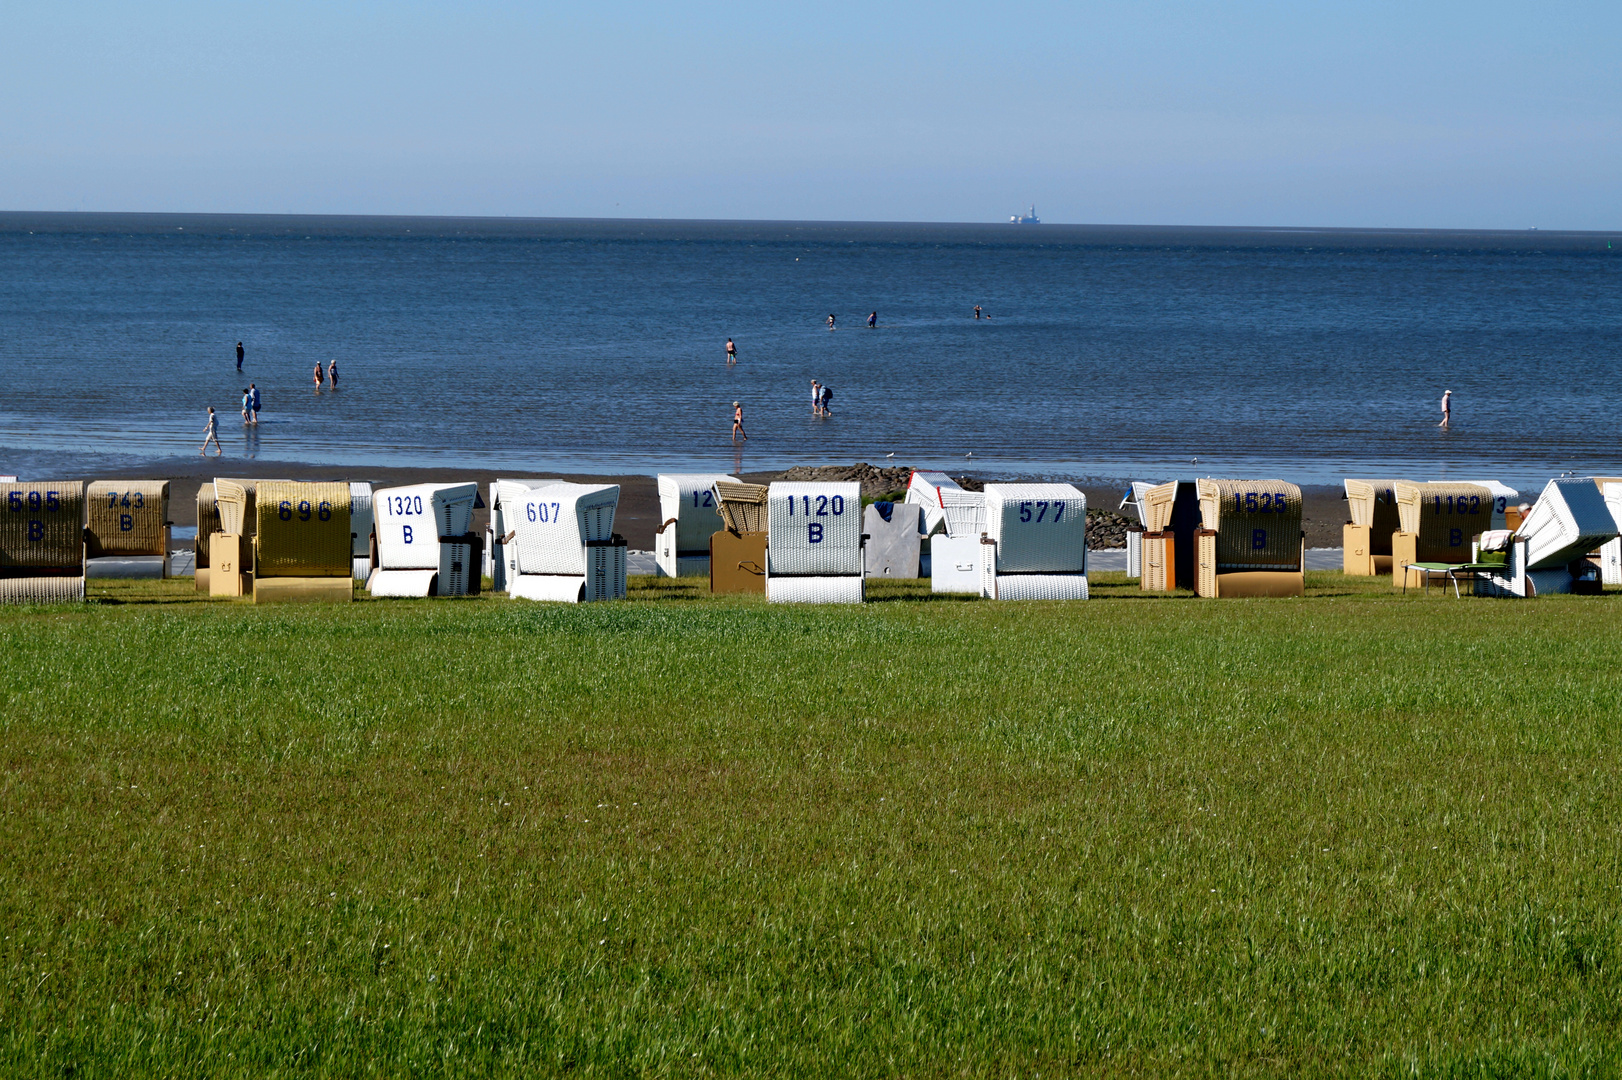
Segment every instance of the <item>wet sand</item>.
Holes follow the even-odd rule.
[[[431,482],[478,482],[482,498],[497,475],[521,478],[510,472],[447,469],[442,467],[410,468],[345,467],[211,457],[170,459],[120,470],[101,469],[81,479],[164,478],[171,480],[171,519],[179,526],[196,526],[195,501],[198,487],[217,476],[307,480],[358,480],[382,487]],[[622,490],[614,527],[634,550],[651,550],[660,519],[655,475],[593,475],[540,473],[535,476],[577,482],[618,484]],[[1308,547],[1340,547],[1341,529],[1347,518],[1342,488],[1327,486],[1303,486],[1304,505],[1303,526]],[[1090,507],[1115,510],[1121,500],[1123,488],[1080,484]],[[765,484],[783,473],[744,473],[744,480]],[[475,511],[474,528],[481,531],[490,520],[487,507]],[[890,477],[905,473],[905,469],[885,470]]]

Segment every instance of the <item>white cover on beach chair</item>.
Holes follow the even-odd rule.
[[[861,487],[858,483],[777,482],[770,485],[768,497],[768,532],[767,565],[768,575],[825,577],[851,575],[860,578],[863,572]]]
[[[377,534],[379,561],[367,584],[373,595],[452,596],[467,595],[471,574],[479,571],[472,564],[473,544],[441,542],[468,534],[478,493],[476,483],[456,484],[425,484],[379,489],[372,493],[373,528]],[[417,574],[401,577],[396,571],[434,571],[432,577]]]
[[[1556,479],[1549,482],[1516,531],[1516,539],[1526,543],[1526,568],[1531,571],[1561,567],[1588,554],[1619,535],[1617,521],[1596,484],[1590,479]]]
[[[491,519],[489,535],[490,541],[486,547],[486,567],[492,582],[492,591],[506,591],[510,578],[517,574],[515,550],[507,539],[514,530],[514,513],[520,501],[530,490],[560,482],[555,479],[520,479],[498,478],[490,484],[488,502]]]
[[[982,597],[993,599],[1087,599],[1086,503],[1084,494],[1070,484],[993,484],[986,487],[987,533],[982,544],[980,573]]]
[[[1134,481],[1124,494],[1117,510],[1123,510],[1130,507],[1137,517],[1139,525],[1148,530],[1149,516],[1145,501],[1148,491],[1158,485],[1145,481]],[[1142,579],[1142,531],[1128,529],[1126,538],[1127,564],[1126,576],[1130,579]]]
[[[711,536],[722,528],[713,486],[717,481],[739,483],[738,478],[725,474],[658,474],[661,524],[655,538],[656,573],[662,577],[707,576],[709,572],[709,546]]]

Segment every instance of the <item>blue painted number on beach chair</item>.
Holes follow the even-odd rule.
[[[1042,523],[1050,510],[1052,515],[1046,519],[1049,524],[1057,524],[1061,519],[1067,504],[1064,500],[1041,501],[1024,501],[1019,504],[1019,520],[1023,523]]]
[[[694,506],[697,508],[714,508],[713,495],[713,491],[693,491]]]

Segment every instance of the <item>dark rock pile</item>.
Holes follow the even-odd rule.
[[[1122,549],[1126,547],[1127,526],[1132,523],[1130,519],[1114,511],[1105,509],[1089,509],[1087,515],[1088,526],[1087,531],[1088,546],[1089,550]]]
[[[913,470],[909,466],[881,467],[859,462],[849,466],[796,466],[774,477],[786,481],[844,482],[861,482],[863,495],[873,497],[905,491]]]

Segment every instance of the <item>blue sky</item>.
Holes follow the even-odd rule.
[[[1034,200],[1044,220],[1112,223],[1617,229],[1622,217],[1622,4],[1469,3],[771,4],[175,3],[8,4],[0,12],[8,56],[0,69],[0,209],[997,221]]]

